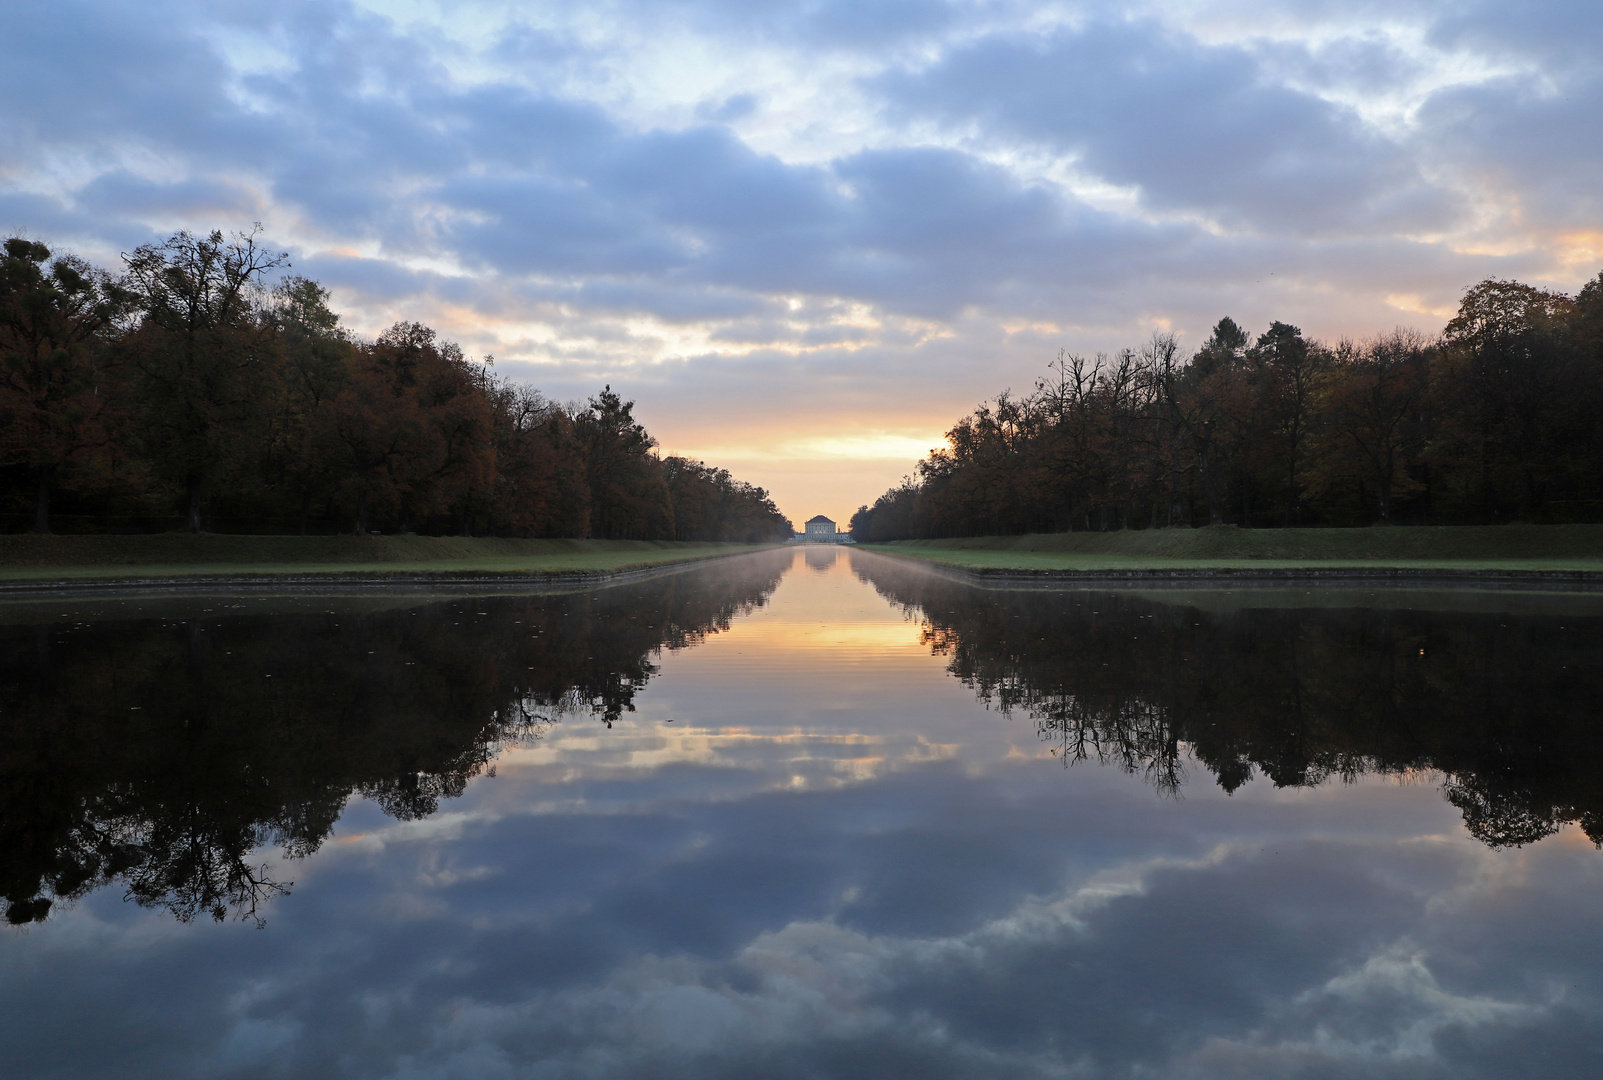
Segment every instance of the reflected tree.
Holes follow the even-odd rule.
[[[1603,842],[1603,728],[1598,722],[1603,693],[1603,618],[1570,608],[1561,614],[1349,607],[1203,608],[1177,594],[1170,602],[1132,594],[1033,589],[1002,593],[974,588],[884,559],[854,559],[863,578],[923,625],[923,641],[989,707],[1026,714],[1065,764],[1092,761],[1142,775],[1162,793],[1179,793],[1190,761],[1206,769],[1228,793],[1260,774],[1278,786],[1307,786],[1371,774],[1440,773],[1445,797],[1463,813],[1467,831],[1489,846],[1523,846],[1576,822],[1594,842]]]
[[[767,600],[792,555],[780,550],[708,570],[693,570],[587,592],[447,601],[285,601],[274,611],[234,614],[219,599],[128,601],[115,616],[80,620],[57,604],[0,607],[0,887],[13,925],[44,920],[55,905],[117,882],[134,903],[167,910],[180,920],[240,918],[260,922],[264,905],[289,889],[268,852],[293,861],[318,850],[354,793],[401,821],[427,817],[492,768],[503,748],[536,740],[550,724],[581,716],[616,723],[657,669],[652,659],[663,650],[689,649]]]

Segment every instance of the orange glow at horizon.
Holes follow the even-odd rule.
[[[799,531],[801,523],[819,513],[833,519],[843,532],[858,507],[872,504],[881,494],[901,481],[932,449],[946,446],[943,428],[876,430],[831,426],[821,431],[816,426],[804,424],[792,429],[728,433],[718,444],[663,439],[662,452],[700,460],[730,471],[736,478],[764,488]]]
[[[896,686],[901,705],[917,710],[917,701],[956,703],[959,717],[972,711],[972,695],[959,681],[930,675],[943,673],[948,662],[921,639],[922,624],[887,602],[853,570],[853,557],[877,557],[832,545],[797,545],[784,576],[768,603],[688,649],[655,655],[662,671],[652,679],[659,700],[671,709],[679,680],[700,688],[696,713],[642,711],[639,724],[629,723],[602,733],[580,725],[557,724],[538,744],[506,750],[498,760],[498,772],[507,776],[520,770],[554,777],[621,769],[654,769],[685,762],[742,768],[761,762],[767,786],[830,787],[862,782],[910,764],[957,758],[963,741],[977,729],[969,719],[954,728],[881,725],[856,707]],[[1002,724],[986,729],[987,759],[1052,756],[1028,726]],[[805,715],[793,710],[805,701]]]

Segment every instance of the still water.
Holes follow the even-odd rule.
[[[0,605],[0,879],[9,925],[0,930],[0,1074],[19,1077],[1553,1077],[1603,1072],[1603,597],[1490,592],[977,589],[869,552],[818,548],[757,554],[590,591],[483,597],[356,596],[104,597]]]

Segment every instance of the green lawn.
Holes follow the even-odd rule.
[[[974,570],[1087,571],[1205,569],[1358,569],[1603,571],[1603,525],[1516,526],[1402,527],[1249,530],[1231,526],[1090,533],[1048,534],[897,542],[866,547]]]
[[[45,536],[0,534],[0,581],[61,581],[209,576],[333,574],[383,577],[429,575],[543,575],[614,572],[761,549],[770,545],[653,541],[558,540],[401,536],[240,536],[215,534],[93,535]]]

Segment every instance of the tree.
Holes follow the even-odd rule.
[[[1253,518],[1253,498],[1258,477],[1264,470],[1272,452],[1269,435],[1274,421],[1266,388],[1268,381],[1263,351],[1247,348],[1248,336],[1228,317],[1219,323],[1186,372],[1181,391],[1190,401],[1200,421],[1199,455],[1211,525],[1223,522],[1232,477],[1240,507],[1241,525],[1251,525]]]
[[[1512,512],[1515,517],[1528,517],[1565,433],[1574,423],[1572,374],[1564,324],[1574,307],[1569,297],[1517,282],[1488,279],[1467,290],[1456,315],[1443,332],[1444,352],[1438,404],[1449,418],[1439,456],[1447,463],[1466,462],[1474,469],[1474,486],[1482,514],[1495,519]]]
[[[372,345],[357,350],[351,380],[336,396],[320,405],[316,422],[318,446],[334,458],[356,533],[366,533],[376,513],[404,532],[423,519],[457,510],[475,492],[491,488],[495,471],[493,417],[483,381],[453,342],[438,343],[434,330],[416,323],[396,323]],[[459,514],[465,530],[471,521]]]
[[[144,244],[125,257],[128,284],[144,319],[130,342],[130,354],[138,371],[147,449],[158,468],[183,488],[186,530],[201,531],[205,499],[215,483],[237,464],[238,452],[256,436],[264,385],[272,376],[262,324],[256,319],[262,276],[287,262],[287,254],[268,251],[257,243],[259,227],[226,239],[219,230],[201,238],[182,230],[161,244]]]
[[[0,459],[24,466],[35,478],[35,531],[49,533],[52,489],[62,469],[107,446],[111,438],[110,421],[118,405],[109,344],[126,297],[106,276],[74,256],[60,256],[46,266],[51,253],[45,245],[18,237],[6,239],[0,265],[0,433]]]
[[[763,489],[735,479],[726,470],[681,457],[671,456],[662,460],[662,469],[672,503],[675,539],[741,542],[759,542],[790,535],[792,528]]]
[[[491,385],[489,393],[493,416],[496,474],[491,529],[529,537],[577,537],[589,535],[589,493],[583,450],[577,439],[572,416],[533,388],[503,381]]]
[[[280,487],[298,513],[300,534],[306,534],[313,499],[331,494],[336,482],[334,461],[319,448],[314,421],[320,410],[351,382],[355,346],[328,305],[329,292],[317,282],[296,275],[282,279],[274,289],[266,317],[277,335],[276,379],[272,388],[276,394],[262,466],[264,484]]]
[[[1431,347],[1424,337],[1416,332],[1399,328],[1389,335],[1359,346],[1346,342],[1337,348],[1333,364],[1323,374],[1319,391],[1319,410],[1334,440],[1342,444],[1318,455],[1327,462],[1338,460],[1346,449],[1357,461],[1359,475],[1372,483],[1380,522],[1389,524],[1393,518],[1394,494],[1400,483],[1416,490],[1421,486],[1406,475],[1405,466],[1423,446],[1425,431],[1419,414],[1429,381]]]
[[[1083,356],[1061,349],[1055,361],[1048,364],[1050,375],[1037,381],[1034,398],[1042,415],[1039,447],[1034,463],[1036,498],[1056,512],[1055,526],[1073,530],[1077,521],[1089,527],[1092,475],[1095,470],[1093,405],[1099,365],[1095,366]]]
[[[1593,363],[1603,363],[1603,271],[1586,283],[1575,297],[1572,310],[1573,335],[1577,344]]]
[[[1275,321],[1259,338],[1253,351],[1255,361],[1264,368],[1264,391],[1268,399],[1269,418],[1282,460],[1283,474],[1285,478],[1283,524],[1289,526],[1295,518],[1298,498],[1298,474],[1309,430],[1310,410],[1316,377],[1321,357],[1304,339],[1298,327]]]
[[[1178,379],[1170,375],[1165,390],[1171,414],[1190,437],[1195,448],[1210,526],[1224,522],[1225,491],[1220,466],[1226,456],[1227,408],[1239,395],[1236,384],[1239,380],[1249,337],[1229,316],[1220,319],[1207,340]]]
[[[1144,487],[1152,502],[1151,526],[1172,525],[1186,517],[1180,491],[1181,481],[1190,468],[1191,456],[1188,451],[1191,440],[1186,410],[1178,407],[1174,395],[1179,367],[1179,341],[1173,332],[1154,332],[1138,353],[1142,388],[1142,408],[1146,418],[1141,428],[1146,434]]]
[[[633,402],[624,402],[608,385],[574,418],[575,433],[584,450],[590,489],[590,535],[603,538],[644,539],[672,537],[674,530],[672,507],[660,463],[652,452],[657,443],[632,416]]]
[[[1250,341],[1250,336],[1231,318],[1227,316],[1220,319],[1213,328],[1209,338],[1199,350],[1192,362],[1197,378],[1205,377],[1221,366],[1227,366],[1241,360]]]

